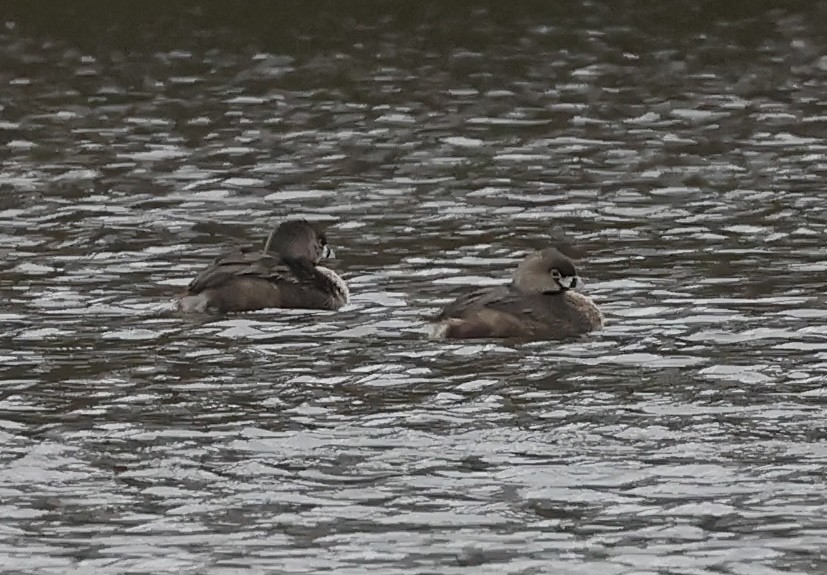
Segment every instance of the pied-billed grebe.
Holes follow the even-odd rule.
[[[565,339],[599,329],[603,326],[603,316],[591,299],[571,290],[577,284],[577,273],[573,262],[553,247],[529,255],[517,266],[511,285],[477,290],[462,296],[444,308],[437,317],[438,324],[433,336],[441,338],[496,338]]]
[[[325,234],[304,220],[291,220],[281,224],[271,233],[263,250],[237,249],[218,257],[212,264],[198,274],[188,287],[186,294],[179,299],[179,308],[186,312],[220,312],[247,311],[268,308],[296,308],[336,310],[348,302],[349,292],[346,284],[333,270],[317,265],[322,258],[332,255]]]

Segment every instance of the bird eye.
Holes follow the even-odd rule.
[[[551,272],[551,274],[555,280],[557,280],[561,279],[562,276],[560,272],[556,269],[552,269]]]

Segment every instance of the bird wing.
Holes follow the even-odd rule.
[[[460,318],[484,310],[492,310],[540,324],[558,323],[576,325],[582,321],[582,310],[571,304],[569,297],[563,294],[525,294],[509,286],[481,289],[462,295],[443,309],[436,319]]]
[[[199,273],[188,286],[188,292],[193,293],[198,293],[207,289],[218,287],[239,276],[254,277],[277,283],[297,283],[298,281],[292,268],[277,255],[263,254],[259,251],[234,250],[220,256],[210,265]]]
[[[468,313],[486,308],[506,311],[513,313],[515,307],[518,307],[523,296],[518,292],[507,287],[497,287],[479,289],[460,296],[442,310],[436,319],[441,320],[451,318],[459,318]]]

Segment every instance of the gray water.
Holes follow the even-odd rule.
[[[818,574],[827,572],[827,296],[826,120],[827,52],[824,2],[773,10],[758,2],[743,14],[703,2],[659,7],[630,3],[510,9],[474,5],[407,7],[321,4],[311,13],[263,3],[246,16],[217,6],[156,14],[63,10],[45,17],[32,11],[5,15],[0,40],[0,278],[0,571],[11,573],[201,573]],[[275,222],[296,215],[323,222],[338,257],[331,264],[350,284],[353,302],[338,313],[270,310],[219,317],[182,317],[172,299],[225,245],[262,242]],[[577,253],[584,289],[607,315],[606,329],[587,338],[563,342],[430,341],[425,317],[470,286],[501,284],[526,251],[561,242]]]

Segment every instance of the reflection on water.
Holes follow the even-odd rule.
[[[380,14],[321,5],[316,17],[258,7],[261,21],[208,7],[147,17],[137,14],[95,16],[65,7],[62,27],[26,11],[8,17],[2,35],[0,222],[2,344],[0,348],[0,563],[11,572],[217,572],[546,573],[599,573],[822,573],[827,567],[824,394],[827,381],[827,213],[822,200],[825,160],[823,6],[730,13],[700,2],[673,14],[629,3],[616,12],[597,6],[508,12],[485,6],[426,7]],[[301,215],[327,224],[337,270],[351,285],[352,303],[338,313],[272,310],[221,317],[180,317],[172,298],[226,244],[262,241],[275,221]],[[428,339],[426,317],[470,285],[490,285],[505,279],[524,253],[554,241],[578,253],[587,291],[607,314],[607,329],[586,339],[563,342],[439,342]]]

